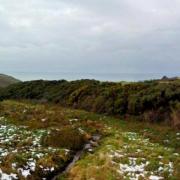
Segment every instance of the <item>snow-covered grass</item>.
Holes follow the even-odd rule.
[[[111,157],[112,163],[116,168],[118,173],[122,176],[131,179],[145,178],[146,179],[165,179],[172,178],[174,173],[174,161],[178,158],[180,158],[179,154],[177,154],[176,158],[173,153],[173,149],[164,147],[156,143],[152,143],[148,140],[150,139],[145,139],[141,136],[138,134],[134,132],[123,132],[122,134],[123,142],[119,148],[115,150],[110,149],[109,153],[109,157]]]
[[[145,138],[145,137],[136,132],[130,131],[125,131],[121,132],[122,128],[113,127],[109,128],[108,125],[106,131],[108,135],[103,141],[101,145],[94,154],[89,154],[83,159],[79,161],[69,174],[70,177],[75,176],[79,180],[85,177],[88,179],[94,179],[96,180],[105,178],[114,179],[128,179],[132,180],[147,179],[151,180],[170,179],[179,179],[179,170],[180,154],[173,148],[159,144],[160,143],[151,142],[149,138]],[[99,173],[97,172],[103,172],[103,175]],[[89,166],[85,166],[86,163]]]
[[[83,148],[84,143],[91,138],[91,133],[96,132],[95,128],[98,123],[86,119],[78,118],[79,112],[68,109],[64,109],[58,106],[54,106],[14,101],[5,101],[0,103],[1,107],[0,116],[0,178],[7,176],[10,179],[15,179],[16,176],[19,179],[29,178],[34,179],[48,178],[61,171],[72,158],[72,157],[79,149]]]
[[[55,155],[60,157],[61,155],[63,160],[68,159],[68,156],[70,156],[70,151],[66,149],[49,147],[44,147],[41,143],[42,138],[50,133],[50,130],[41,129],[33,130],[28,130],[28,128],[24,126],[20,127],[10,124],[8,124],[5,118],[1,116],[0,121],[1,125],[0,126],[0,173],[1,179],[18,179],[22,177],[26,178],[35,174],[37,169],[45,176],[50,173],[58,169],[58,168],[64,164],[58,165],[57,163],[53,162],[46,164],[43,163],[42,159],[47,160],[45,159],[51,158]]]
[[[30,176],[35,179],[41,178],[45,178],[54,173],[57,169],[62,168],[72,155],[72,150],[82,138],[86,140],[92,138],[91,134],[101,133],[102,137],[98,145],[94,147],[93,152],[87,152],[75,165],[64,179],[74,179],[79,180],[88,179],[99,180],[132,179],[151,179],[149,180],[168,179],[179,180],[180,174],[180,132],[172,130],[170,127],[158,125],[146,124],[141,122],[129,121],[122,121],[118,119],[106,116],[99,115],[78,110],[67,109],[56,106],[44,105],[37,105],[29,103],[21,103],[12,101],[2,102],[3,110],[0,114],[0,174],[7,179],[11,179],[15,178],[22,179]],[[73,144],[72,148],[67,148]]]

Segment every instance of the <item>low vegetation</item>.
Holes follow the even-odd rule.
[[[154,124],[147,122],[136,122],[130,119],[126,121],[116,118],[108,116],[96,114],[80,110],[75,110],[67,108],[63,108],[58,105],[48,104],[40,104],[32,102],[23,101],[19,102],[15,101],[2,101],[0,105],[0,172],[1,178],[12,179],[51,179],[55,176],[61,180],[87,180],[91,179],[98,180],[139,179],[168,179],[178,180],[180,175],[179,173],[180,163],[180,132],[171,128],[170,126]],[[64,174],[61,173],[67,166],[77,151],[82,148],[87,141],[91,141],[92,134],[100,134],[101,138],[99,143],[94,145],[94,151],[86,151],[70,170]]]

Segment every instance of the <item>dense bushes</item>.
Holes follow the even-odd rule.
[[[34,81],[20,83],[12,85],[7,88],[0,90],[0,99],[33,99],[55,103],[65,106],[84,109],[90,111],[112,115],[123,115],[127,114],[140,116],[144,115],[143,118],[150,121],[157,121],[166,120],[163,118],[169,118],[172,111],[172,104],[175,102],[180,102],[180,81],[176,80],[167,82],[159,81],[151,81],[132,83],[124,83],[101,82],[93,80],[85,80],[73,81],[69,82],[64,80],[58,81],[47,81],[40,80]]]

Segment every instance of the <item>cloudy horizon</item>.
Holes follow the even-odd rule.
[[[180,1],[176,0],[153,0],[149,1],[137,0],[88,0],[84,1],[78,0],[19,0],[0,0],[0,32],[1,36],[0,45],[0,72],[27,72],[31,71],[38,72],[75,72],[86,73],[146,73],[179,73],[180,65]]]

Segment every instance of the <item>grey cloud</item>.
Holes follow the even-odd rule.
[[[43,71],[55,71],[94,72],[167,72],[178,72],[180,68],[180,62],[179,58],[180,54],[180,2],[177,0],[153,0],[149,1],[139,0],[85,0],[27,0],[0,0],[0,33],[1,37],[0,44],[0,71],[7,69],[22,70],[26,71],[28,69]]]

